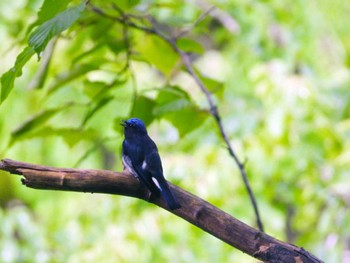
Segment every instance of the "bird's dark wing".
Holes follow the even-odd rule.
[[[122,149],[123,161],[123,162],[127,169],[143,183],[153,194],[158,195],[159,195],[159,189],[154,183],[151,178],[151,175],[146,171],[142,169],[142,165],[144,161],[144,154],[139,146],[134,144],[130,144],[125,140],[124,140]]]
[[[180,206],[178,202],[170,190],[169,186],[163,175],[163,171],[160,157],[156,148],[153,151],[147,154],[141,168],[151,179],[155,186],[160,190],[161,194],[171,209],[175,209],[180,208]]]
[[[157,147],[153,141],[148,137],[139,138],[138,142],[129,143],[128,140],[124,140],[123,145],[123,161],[125,166],[150,190],[153,195],[159,196],[160,193],[166,201],[170,209],[176,209],[181,207],[178,202],[171,192],[169,188],[168,184],[163,175],[162,163],[160,157],[158,153]]]
[[[159,177],[163,177],[163,170],[161,161],[160,157],[156,148],[150,152],[146,154],[145,159],[143,162],[142,167],[144,170],[148,172],[153,176],[158,178]]]

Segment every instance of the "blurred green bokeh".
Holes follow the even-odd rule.
[[[178,1],[90,1],[96,6],[114,15],[119,13],[110,6],[114,2],[127,13],[152,16],[161,24],[160,28],[167,34],[177,34],[183,30],[190,30],[178,43],[185,51],[193,53],[194,64],[205,85],[212,91],[231,142],[241,160],[247,159],[246,167],[267,234],[303,247],[326,262],[350,262],[350,171],[350,32],[347,25],[350,2],[337,0],[313,1]],[[81,17],[57,38],[50,42],[39,60],[35,54],[23,68],[23,75],[15,80],[14,87],[0,106],[0,157],[53,166],[121,170],[122,127],[118,123],[131,115],[143,118],[148,125],[149,132],[158,145],[167,179],[210,202],[253,227],[256,219],[237,167],[229,156],[213,119],[207,112],[207,101],[194,82],[181,66],[178,57],[167,44],[156,37],[137,30],[123,28],[120,24],[100,16],[87,7]],[[257,261],[169,213],[139,200],[119,196],[32,190],[22,186],[18,177],[0,171],[0,262],[255,262]],[[25,48],[30,34],[52,13],[50,18],[70,7],[77,7],[81,1],[44,1],[49,6],[37,17],[43,1],[21,0],[17,1],[0,1],[0,75],[4,74],[14,65],[16,58]],[[193,27],[193,23],[212,5],[218,7]]]

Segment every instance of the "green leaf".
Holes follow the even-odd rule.
[[[64,11],[58,14],[53,18],[47,21],[38,27],[30,36],[29,40],[29,44],[35,51],[39,55],[45,48],[50,39],[55,36],[67,29],[79,18],[80,18],[85,8],[86,5],[85,2],[75,7],[67,9]]]
[[[109,97],[104,97],[102,98],[97,102],[95,106],[90,109],[89,109],[84,118],[82,122],[81,127],[85,126],[85,125],[91,117],[103,107],[109,103],[113,98],[113,96],[107,96]]]
[[[178,46],[184,51],[186,52],[190,52],[199,54],[203,54],[205,50],[202,45],[198,42],[192,39],[184,38],[180,38],[182,39],[178,39],[177,42]]]
[[[108,89],[107,86],[108,84],[104,83],[106,82],[97,81],[93,82],[89,81],[85,81],[84,84],[83,90],[84,94],[88,96],[90,99],[94,99],[96,97],[100,94],[106,92],[104,91]]]
[[[155,109],[154,110],[154,114],[157,115],[162,115],[173,112],[176,112],[185,108],[191,107],[192,103],[188,94],[183,90],[178,87],[174,86],[172,87],[166,87],[161,89],[158,94],[156,101],[157,101],[157,105]]]
[[[42,112],[37,115],[32,117],[26,121],[15,130],[12,132],[11,137],[10,145],[12,145],[16,140],[20,140],[31,136],[31,133],[35,131],[36,129],[40,128],[54,115],[59,111],[62,109],[58,108],[57,109],[53,109],[45,111]]]
[[[52,41],[49,42],[43,55],[41,61],[40,66],[35,75],[31,81],[28,86],[28,89],[39,89],[44,88],[47,77],[50,65],[50,64],[53,54],[54,49],[58,39],[56,36]]]
[[[97,149],[100,149],[101,145],[99,142],[96,142],[93,146],[84,153],[76,162],[73,166],[75,168],[79,167],[81,163],[87,159],[91,154],[99,150]]]
[[[121,78],[114,80],[110,83],[103,82],[101,81],[87,81],[89,80],[84,81],[83,90],[84,94],[94,101],[97,101],[103,97],[108,92],[109,92],[115,88],[122,87],[122,86],[127,80],[127,78]]]
[[[166,115],[164,117],[174,125],[177,129],[179,133],[180,137],[182,137],[198,128],[199,128],[208,117],[209,116],[207,112],[199,109],[195,109],[187,108],[181,110],[177,112],[173,112]]]
[[[15,64],[11,69],[2,75],[1,80],[1,97],[0,104],[5,100],[13,88],[14,86],[14,82],[15,78],[21,76],[22,74],[22,69],[23,67],[34,54],[34,50],[30,47],[27,47],[17,56]]]
[[[200,126],[205,120],[208,116],[208,113],[204,111],[197,107],[193,101],[192,103],[190,96],[185,91],[180,88],[175,86],[176,87],[167,87],[160,90],[156,100],[157,104],[154,109],[154,114],[158,117],[162,117],[166,119],[172,123],[178,130],[181,137],[192,131]]]
[[[222,99],[224,88],[224,87],[223,83],[219,81],[212,78],[208,77],[204,75],[198,70],[195,69],[195,73],[199,76],[202,81],[204,85],[208,90],[210,92],[213,94],[217,95],[220,99]]]
[[[139,4],[140,0],[119,0],[115,2],[119,3],[118,4],[118,7],[122,9],[123,10],[128,10],[132,8],[138,4]]]
[[[74,146],[78,143],[83,140],[92,140],[96,137],[95,136],[94,132],[90,130],[84,130],[73,128],[60,128],[46,127],[41,125],[38,129],[32,130],[32,131],[25,134],[25,136],[21,136],[21,137],[16,139],[18,142],[18,140],[22,140],[36,138],[43,138],[55,136],[61,137],[69,147],[73,147]]]
[[[42,5],[38,13],[38,17],[36,21],[29,26],[27,30],[27,34],[32,31],[33,28],[39,25],[52,18],[57,14],[65,10],[70,0],[62,0],[58,1],[54,0],[45,0]]]
[[[154,118],[153,112],[154,106],[155,108],[156,103],[154,100],[144,96],[138,96],[135,101],[134,104],[133,109],[131,114],[133,117],[137,117],[143,120],[146,125],[147,125],[152,122]]]
[[[167,77],[169,77],[173,71],[177,62],[178,62],[179,58],[170,45],[166,43],[162,40],[155,36],[151,36],[148,34],[141,35],[141,39],[138,39],[137,45],[135,47],[140,54],[142,54],[141,60],[142,58],[154,66]]]
[[[49,91],[48,93],[51,94],[64,85],[77,78],[86,74],[86,73],[99,68],[98,67],[98,66],[94,64],[78,64],[71,68],[71,69],[61,73],[58,77],[57,75],[57,80],[50,86]]]
[[[53,18],[55,15],[64,10],[65,10],[68,4],[71,0],[59,0],[61,1],[53,0],[45,0],[41,7],[39,12],[38,13],[38,18],[35,24],[41,24],[46,21]]]
[[[86,130],[70,128],[61,128],[59,129],[55,129],[53,130],[55,135],[63,138],[65,142],[69,147],[73,147],[74,146],[78,143],[83,140],[92,141],[95,137],[94,132],[90,130]]]
[[[207,77],[202,76],[200,77],[203,82],[203,83],[208,90],[209,91],[213,94],[217,95],[221,100],[223,98],[224,90],[224,86],[222,82],[220,82],[217,80]]]

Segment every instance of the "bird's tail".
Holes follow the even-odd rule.
[[[170,189],[168,184],[165,179],[161,184],[160,187],[160,191],[163,198],[164,198],[168,205],[171,210],[174,210],[180,208],[181,206],[174,195],[173,194]]]

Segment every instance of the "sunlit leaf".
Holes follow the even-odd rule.
[[[180,110],[191,106],[191,101],[189,95],[183,90],[178,87],[174,86],[175,87],[166,87],[161,89],[158,94],[157,99],[157,105],[155,109],[154,108],[154,113],[157,115],[162,115],[171,112],[175,112]]]
[[[201,54],[205,51],[202,45],[198,42],[192,39],[186,38],[182,38],[177,41],[178,46],[184,51],[186,52],[190,52],[194,53]]]
[[[194,130],[199,128],[208,117],[209,115],[207,112],[196,109],[191,108],[187,108],[185,109],[179,110],[178,112],[174,112],[166,114],[164,118],[171,122],[177,129],[178,130],[181,137],[185,136],[188,133]]]
[[[93,64],[77,64],[71,69],[61,73],[61,74],[57,76],[56,81],[51,85],[49,89],[49,93],[53,93],[54,92],[61,87],[73,80],[80,77],[85,75],[86,73],[96,69],[97,65]]]
[[[153,112],[154,106],[155,108],[156,103],[154,100],[144,96],[137,96],[136,101],[135,99],[134,106],[132,112],[132,117],[136,117],[142,119],[146,125],[147,125],[152,122],[154,118]]]
[[[81,127],[83,127],[88,121],[91,118],[102,108],[108,104],[113,98],[113,96],[107,96],[109,97],[104,97],[99,100],[93,107],[89,109],[84,118],[82,122]]]
[[[29,89],[40,89],[44,87],[47,77],[50,66],[51,61],[56,43],[58,38],[56,37],[51,40],[46,47],[45,51],[41,60],[40,67],[37,72],[36,74],[28,86]]]
[[[21,76],[22,74],[22,69],[23,67],[34,54],[34,50],[30,47],[26,47],[17,57],[16,60],[14,67],[2,75],[1,80],[1,97],[0,104],[5,100],[13,88],[15,78]]]
[[[17,140],[19,140],[27,137],[28,136],[34,131],[39,128],[42,128],[45,123],[58,112],[62,109],[50,109],[52,110],[47,110],[42,112],[37,115],[34,116],[27,120],[15,130],[12,132],[10,145],[11,145]]]
[[[83,129],[63,128],[59,128],[61,129],[55,129],[53,130],[55,135],[62,137],[69,147],[72,147],[83,140],[85,140],[89,141],[93,140],[95,136],[93,131],[92,131],[88,129],[81,130]]]
[[[80,18],[85,8],[85,1],[83,3],[75,7],[66,10],[58,14],[53,18],[47,21],[41,25],[30,35],[28,44],[35,50],[35,52],[39,55],[44,49],[51,38],[57,35],[71,26],[76,20]]]
[[[217,96],[221,99],[223,95],[224,87],[223,83],[214,79],[207,77],[201,76],[201,80],[202,80],[205,86],[211,93],[216,95]]]
[[[100,99],[101,97],[106,96],[105,94],[113,89],[118,87],[122,87],[122,85],[128,80],[125,78],[122,78],[114,80],[110,83],[106,83],[101,81],[85,81],[84,84],[83,90],[84,94],[88,96],[90,99],[95,101]]]
[[[38,18],[35,24],[41,24],[46,21],[52,18],[57,14],[60,12],[62,12],[67,6],[70,1],[71,3],[71,0],[62,0],[58,1],[54,0],[45,0],[42,5],[38,13]]]
[[[98,81],[94,82],[86,81],[85,80],[83,90],[84,94],[88,96],[91,99],[95,98],[95,97],[104,92],[107,88],[106,86],[107,84],[103,82]]]
[[[200,127],[200,126],[208,116],[207,112],[199,109],[195,103],[191,101],[190,96],[185,91],[178,87],[167,87],[160,90],[158,96],[156,100],[157,103],[154,109],[154,114],[158,117],[162,117],[170,121],[178,130],[181,136],[183,136],[189,132]]]
[[[78,143],[84,140],[92,140],[95,136],[93,131],[89,130],[85,130],[73,128],[60,128],[48,127],[44,124],[39,127],[28,132],[24,135],[20,137],[16,138],[16,140],[20,140],[36,138],[45,138],[55,136],[61,137],[69,147],[73,147],[74,146]]]
[[[133,7],[139,3],[141,1],[139,0],[121,0],[115,1],[118,3],[118,7],[124,10],[127,10]]]
[[[157,37],[153,37],[148,35],[143,35],[145,36],[140,38],[138,43],[137,43],[136,47],[141,54],[142,54],[141,59],[145,60],[152,65],[156,67],[156,69],[163,73],[167,77],[169,77],[179,59],[178,55],[176,54],[169,44],[166,43],[162,40]]]
[[[90,155],[99,149],[100,145],[99,143],[95,143],[92,147],[85,152],[76,162],[73,166],[74,167],[79,167],[81,163],[87,159]]]

